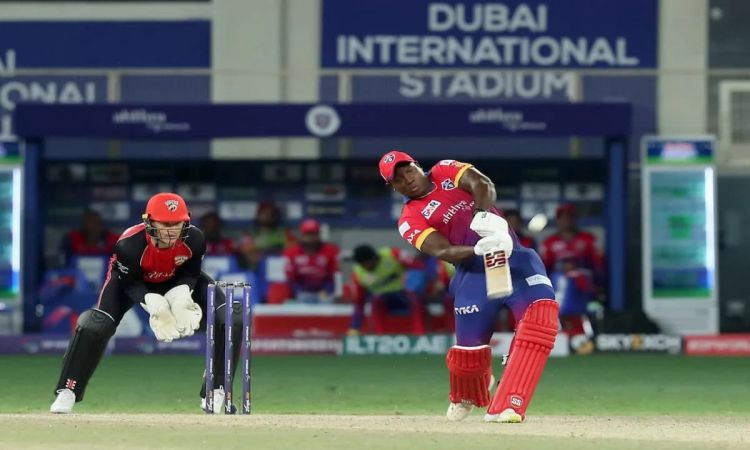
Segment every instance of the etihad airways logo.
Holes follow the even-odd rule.
[[[175,131],[185,132],[190,130],[190,123],[184,122],[171,122],[168,117],[166,111],[150,110],[143,108],[138,109],[122,109],[116,112],[112,116],[112,123],[119,125],[143,125],[152,132],[157,133],[164,131],[174,132]]]
[[[454,205],[449,206],[442,216],[442,222],[447,225],[453,217],[454,217],[456,213],[468,207],[468,208],[472,207],[474,202],[467,202],[466,200],[462,200]]]

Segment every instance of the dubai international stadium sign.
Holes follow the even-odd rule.
[[[631,0],[624,2],[579,0],[479,1],[380,0],[375,1],[323,0],[322,66],[330,68],[439,68],[443,67],[502,68],[654,68],[657,63],[657,31],[658,27],[657,0]]]

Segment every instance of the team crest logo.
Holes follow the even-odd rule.
[[[177,210],[179,203],[177,200],[167,200],[165,203],[165,204],[167,208],[170,212],[174,212]]]
[[[315,136],[324,137],[333,135],[339,128],[341,124],[341,120],[336,110],[329,106],[323,105],[318,105],[311,108],[307,113],[305,121],[309,132]]]
[[[428,204],[422,211],[422,215],[426,218],[430,218],[435,211],[441,204],[442,203],[436,200],[431,200]]]
[[[445,190],[450,190],[455,189],[455,186],[451,179],[446,179],[442,181],[441,185],[444,191]]]
[[[177,266],[184,264],[188,259],[188,257],[183,255],[177,255],[179,256],[175,256],[174,261]]]
[[[395,154],[393,153],[387,154],[384,158],[383,162],[387,164],[388,163],[392,163],[395,159]]]

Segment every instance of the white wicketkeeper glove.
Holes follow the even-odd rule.
[[[199,327],[202,316],[202,311],[199,306],[192,300],[190,288],[187,285],[183,284],[172,288],[164,296],[169,304],[172,313],[176,320],[176,325],[181,337],[192,336]]]
[[[180,334],[177,328],[176,320],[170,309],[169,304],[163,295],[153,293],[147,293],[144,298],[144,302],[140,305],[150,314],[149,323],[157,339],[164,342],[169,342],[180,337]]]
[[[506,258],[510,258],[513,248],[513,243],[510,235],[506,233],[503,235],[493,235],[481,238],[474,246],[474,253],[477,255],[482,256],[487,253],[499,250],[504,250],[505,252]]]
[[[482,211],[475,214],[470,225],[470,229],[474,231],[482,237],[492,236],[490,235],[508,234],[508,224],[505,219],[491,212]]]

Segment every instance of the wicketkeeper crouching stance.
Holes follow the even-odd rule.
[[[541,260],[534,250],[522,247],[495,206],[496,194],[493,182],[471,165],[453,160],[441,160],[426,173],[409,154],[397,151],[385,153],[379,163],[380,174],[393,189],[406,197],[398,224],[399,234],[418,250],[456,265],[456,272],[450,284],[450,291],[455,299],[454,309],[457,344],[449,349],[447,356],[450,384],[448,420],[461,420],[467,417],[475,406],[488,408],[484,421],[512,423],[522,422],[557,335],[559,305],[554,299],[554,291]],[[502,304],[508,305],[519,322],[501,380],[491,399],[490,392],[493,382],[491,350],[488,345]],[[512,293],[498,300],[488,299],[487,276],[485,272],[485,254],[503,254],[501,264],[505,270],[510,267],[509,277],[495,279],[494,268],[490,274],[490,285],[512,285]]]
[[[205,316],[207,286],[212,280],[201,269],[201,263],[207,246],[202,231],[190,224],[190,214],[186,203],[179,195],[172,193],[159,193],[149,199],[142,222],[125,230],[118,241],[96,306],[80,315],[75,332],[64,355],[62,368],[56,388],[56,398],[49,411],[55,413],[70,413],[75,403],[83,400],[86,387],[102,357],[108,343],[126,312],[134,305],[140,304],[150,315],[149,324],[158,340],[167,342],[194,334],[195,330],[205,326]],[[217,333],[222,336],[225,301],[224,292],[216,290]],[[224,339],[216,341],[215,358],[217,373],[223,373],[224,359]],[[241,326],[235,326],[236,334],[232,336],[237,360],[241,346]],[[214,390],[214,404],[223,404],[223,390],[217,385]],[[239,305],[233,305],[235,322],[241,323]],[[201,388],[201,406],[205,408],[205,382]]]

